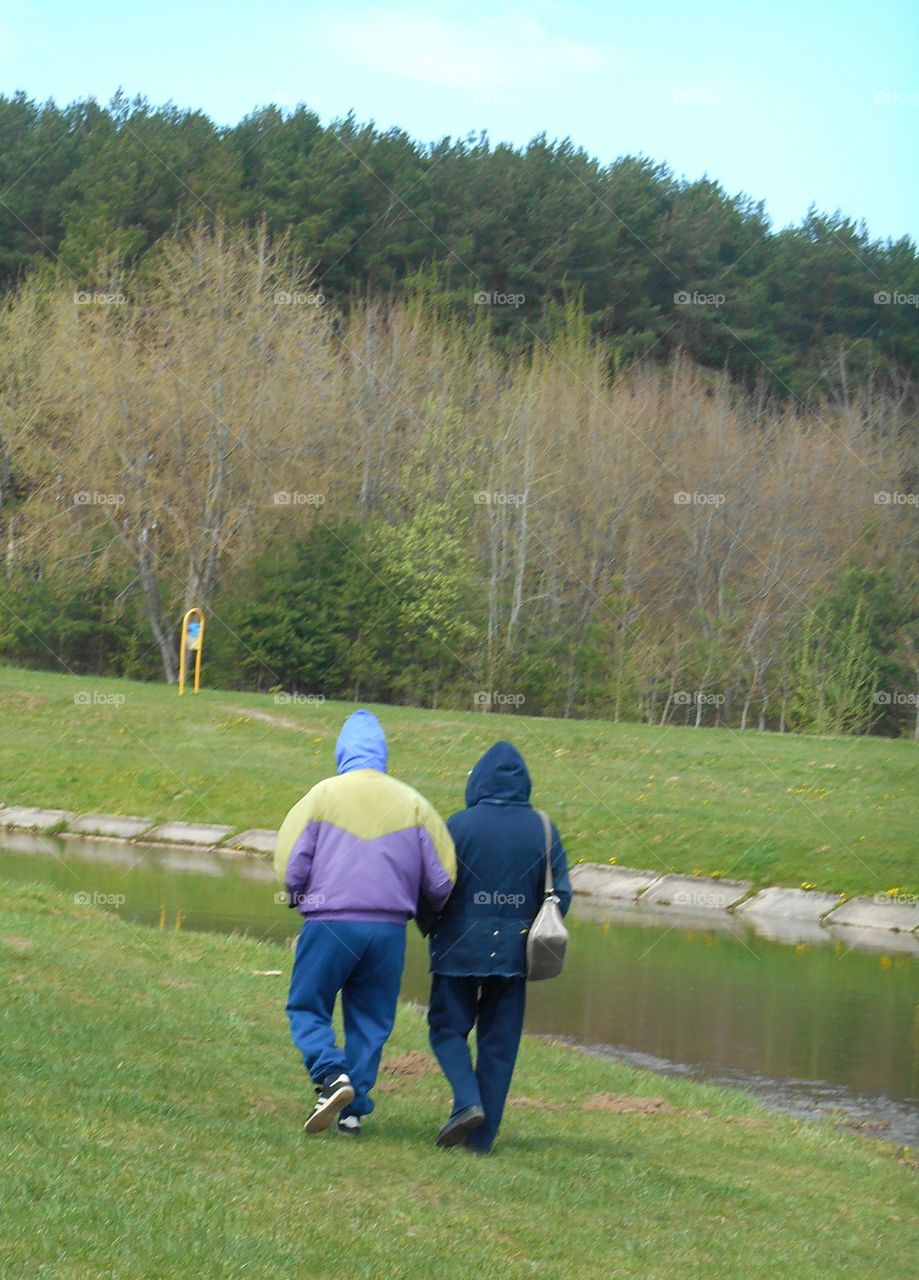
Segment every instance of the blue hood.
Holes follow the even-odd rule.
[[[472,770],[466,788],[466,806],[473,806],[482,801],[516,804],[528,804],[531,791],[531,779],[526,765],[521,754],[511,743],[501,740],[487,750]]]
[[[336,742],[336,765],[339,775],[357,769],[373,769],[383,772],[387,770],[387,746],[384,732],[377,718],[371,711],[361,709],[351,714],[344,723]]]

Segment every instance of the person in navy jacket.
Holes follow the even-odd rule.
[[[530,805],[531,779],[522,755],[510,742],[500,740],[483,755],[469,775],[465,808],[448,819],[447,826],[456,847],[458,869],[455,889],[439,915],[420,916],[423,932],[429,925],[432,984],[428,1021],[431,1046],[454,1093],[453,1111],[437,1137],[438,1146],[464,1145],[479,1155],[490,1150],[498,1131],[517,1056],[524,1015],[527,935],[543,901],[545,884],[545,832],[538,812]],[[551,861],[555,891],[564,914],[572,899],[566,857],[557,829],[552,823]],[[474,1027],[477,1033],[477,1061],[474,1067],[467,1039]]]

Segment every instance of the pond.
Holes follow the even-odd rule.
[[[744,1088],[770,1105],[803,1117],[833,1111],[866,1133],[919,1147],[919,962],[893,936],[875,952],[854,950],[826,934],[790,946],[758,936],[736,919],[703,922],[627,908],[599,907],[576,900],[569,919],[572,934],[569,962],[561,979],[531,987],[526,1029],[570,1040],[597,1054],[659,1071]],[[124,919],[158,927],[236,932],[288,946],[299,926],[296,915],[275,902],[276,889],[267,862],[255,857],[230,857],[192,850],[7,834],[0,855],[0,879],[43,884],[117,911]],[[402,995],[426,1004],[428,985],[425,946],[412,926]]]

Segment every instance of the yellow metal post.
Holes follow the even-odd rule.
[[[193,693],[199,692],[205,620],[203,611],[197,608],[191,608],[183,616],[181,639],[178,690],[180,697],[184,692],[186,672],[187,653],[190,649],[195,654]]]

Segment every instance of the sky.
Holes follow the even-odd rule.
[[[611,0],[438,3],[301,2],[243,3],[238,0],[163,0],[144,5],[106,0],[0,0],[0,92],[66,103],[89,96],[106,103],[116,91],[203,110],[219,124],[233,124],[257,106],[307,104],[326,122],[353,111],[358,119],[401,128],[423,142],[487,131],[492,140],[523,144],[539,133],[570,138],[604,163],[639,152],[669,166],[678,176],[715,178],[732,195],[742,191],[763,202],[775,227],[800,222],[810,206],[864,220],[873,238],[919,238],[919,4],[914,0],[809,0],[634,0],[628,5]]]

